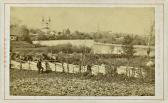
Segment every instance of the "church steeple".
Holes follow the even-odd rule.
[[[50,17],[46,18],[42,17],[42,30],[45,34],[46,36],[50,30],[51,17],[50,19]]]

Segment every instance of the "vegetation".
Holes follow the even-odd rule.
[[[10,27],[10,31],[11,35],[19,36],[18,37],[18,39],[16,40],[23,41],[27,41],[28,43],[32,43],[32,41],[29,34],[29,29],[24,25],[18,26],[20,25],[11,25]]]
[[[48,52],[57,53],[61,52],[70,54],[75,53],[90,53],[91,52],[91,48],[85,46],[81,46],[77,47],[79,46],[74,46],[71,44],[59,44],[61,45],[53,46],[48,47]]]
[[[146,83],[142,81],[142,82],[135,80],[129,79],[125,80],[125,77],[121,76],[116,76],[116,78],[110,78],[103,76],[99,75],[99,76],[86,77],[81,75],[82,74],[76,74],[58,73],[54,73],[54,72],[47,74],[38,74],[37,72],[29,70],[23,70],[21,71],[19,70],[14,69],[10,71],[10,95],[19,96],[153,96],[155,95],[154,84],[155,83]]]
[[[31,43],[32,40],[68,40],[85,39],[91,39],[96,41],[97,42],[107,43],[118,44],[122,44],[123,39],[125,36],[126,35],[133,35],[133,34],[120,33],[102,32],[90,32],[92,33],[81,32],[77,30],[73,32],[71,32],[69,28],[62,31],[63,32],[57,31],[59,32],[54,31],[48,32],[47,35],[41,30],[39,29],[30,29],[23,25],[19,26],[20,25],[10,25],[11,35],[16,35],[20,38],[17,40],[23,40],[27,41]],[[145,36],[142,36],[134,34],[133,38],[133,40],[132,44],[137,45],[147,45],[148,43],[148,41]],[[155,39],[154,35],[152,35],[150,45],[154,45],[154,41]],[[34,34],[38,36],[36,37],[35,37],[31,34]],[[152,33],[153,33],[153,31],[149,32]]]
[[[126,55],[128,59],[133,57],[135,52],[133,45],[133,39],[130,35],[126,35],[128,36],[125,36],[122,44],[123,44],[123,50]]]
[[[151,96],[155,95],[154,88],[154,72],[153,66],[150,72],[153,76],[153,77],[148,77],[144,79],[138,78],[140,79],[132,78],[128,77],[124,75],[120,75],[116,73],[116,67],[123,66],[127,65],[127,55],[101,54],[92,54],[91,49],[87,47],[79,47],[73,46],[69,44],[65,44],[63,45],[59,45],[52,47],[43,47],[43,51],[44,50],[48,50],[46,52],[42,51],[38,52],[34,50],[42,48],[42,47],[34,48],[33,47],[28,51],[20,53],[19,54],[11,55],[12,59],[20,58],[19,55],[23,54],[23,61],[27,61],[27,57],[31,52],[32,56],[29,58],[34,58],[38,54],[42,53],[43,60],[53,61],[54,62],[56,61],[62,64],[63,73],[58,72],[54,72],[46,74],[38,74],[37,71],[25,70],[10,69],[10,94],[17,96],[51,96]],[[96,76],[90,75],[91,73],[90,68],[94,65],[100,65],[105,64],[108,71],[106,75],[99,74]],[[80,72],[81,73],[73,74],[65,71],[65,62],[67,67],[71,64],[78,65],[81,72],[83,65],[87,66],[88,72],[84,73]],[[132,57],[128,59],[132,63],[128,65],[134,67],[144,66],[148,59],[144,57]],[[33,50],[36,54],[32,54]],[[52,53],[52,56],[47,54]],[[23,45],[27,44],[21,43]],[[51,58],[54,56],[56,58]]]
[[[139,45],[146,45],[145,39],[142,37],[137,35],[132,37],[130,34],[118,33],[101,32],[89,33],[85,33],[77,31],[71,33],[70,29],[67,29],[62,32],[55,32],[51,35],[52,34],[47,35],[39,29],[29,29],[25,26],[11,25],[11,34],[18,34],[19,38],[18,41],[11,41],[11,54],[11,59],[15,60],[19,60],[20,64],[29,60],[33,61],[36,56],[40,59],[52,62],[57,62],[61,63],[62,69],[62,73],[53,72],[48,74],[39,74],[35,71],[27,70],[22,70],[10,69],[10,91],[11,95],[29,95],[34,96],[41,95],[48,96],[46,95],[60,96],[64,95],[71,96],[95,96],[132,96],[146,96],[150,95],[151,96],[155,95],[154,92],[154,66],[150,67],[145,67],[145,65],[148,60],[146,57],[140,56],[134,56],[135,51],[133,47],[138,44]],[[38,34],[37,40],[59,40],[66,39],[70,40],[77,39],[92,39],[98,42],[106,43],[123,44],[123,54],[93,54],[91,48],[84,46],[80,46],[80,47],[69,44],[63,44],[55,46],[47,47],[42,46],[38,44],[36,45],[31,44],[33,39],[29,34]],[[124,75],[117,74],[116,69],[121,66],[130,66],[134,68],[146,68],[147,72],[150,72],[153,76],[146,79],[142,78],[139,79],[128,77]],[[106,75],[99,74],[93,77],[91,69],[93,65],[100,65],[104,64],[107,71]],[[65,72],[65,63],[69,71],[69,64],[79,65],[79,73],[75,74],[72,74],[68,72]],[[82,73],[83,66],[87,66],[87,71],[84,73]],[[12,53],[16,51],[19,53]],[[22,54],[22,58],[20,57]]]

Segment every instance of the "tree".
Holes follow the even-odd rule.
[[[77,29],[74,33],[74,35],[79,35],[80,33]]]
[[[135,52],[133,45],[133,39],[130,35],[126,35],[128,36],[125,36],[122,44],[123,44],[123,50],[128,59],[132,57],[133,57],[133,56]]]
[[[150,58],[150,54],[151,48],[150,47],[151,45],[155,45],[155,34],[154,36],[155,32],[154,25],[155,27],[154,23],[155,24],[154,22],[151,26],[148,38],[147,45],[148,47],[147,52],[147,56],[149,60]]]
[[[37,30],[35,29],[30,29],[29,32],[33,34],[36,34],[37,32]]]
[[[126,71],[129,75],[130,72],[130,69],[128,69],[128,66],[130,66],[131,59],[129,58],[133,58],[135,51],[133,45],[133,36],[127,35],[126,37],[125,35],[122,45],[123,43],[123,50],[127,58],[127,67]]]
[[[69,29],[70,28],[66,29],[65,34],[67,35],[71,33]]]
[[[23,24],[20,28],[20,32],[22,40],[26,41],[30,43],[32,43],[29,33],[29,29],[24,25]]]
[[[20,29],[19,31],[19,26],[16,24],[11,24],[10,27],[10,34],[13,35],[19,35]]]
[[[48,37],[44,34],[39,34],[38,36],[38,40],[48,40]]]

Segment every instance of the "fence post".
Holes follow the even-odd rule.
[[[64,64],[63,60],[61,64],[62,64],[62,72],[65,72]]]
[[[125,71],[126,69],[126,76],[128,76],[128,67],[126,67]]]
[[[56,61],[55,64],[55,73],[57,71],[56,68]]]
[[[22,70],[22,61],[20,59],[20,70]]]
[[[67,61],[67,71],[69,74],[69,63]]]
[[[129,77],[131,77],[131,67],[129,70]]]
[[[74,65],[73,67],[73,74],[74,72]]]
[[[132,68],[132,77],[135,77],[135,68]]]
[[[31,70],[30,63],[30,61],[28,61],[29,66],[29,70]]]
[[[141,67],[140,69],[140,75],[143,80],[143,75]]]

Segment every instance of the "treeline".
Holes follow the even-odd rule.
[[[20,25],[10,25],[10,35],[12,35],[17,36],[16,40],[19,41],[26,41],[30,43],[32,43],[32,41],[30,35],[29,36],[30,32],[28,28],[26,27],[28,26],[23,25],[19,26]]]
[[[133,41],[132,42],[133,45],[147,45],[148,43],[149,37],[148,37],[144,35],[131,34],[127,33],[115,33],[104,32],[100,33],[95,33],[93,36],[93,37],[96,42],[107,43],[118,44],[122,44],[123,41],[128,35],[132,37]],[[155,35],[152,35],[151,39],[150,40],[150,45],[155,45]]]
[[[102,32],[91,32],[89,33],[77,31],[71,32],[70,29],[66,29],[60,32],[61,31],[55,32],[57,31],[50,31],[45,34],[42,30],[38,29],[30,29],[23,25],[19,26],[20,25],[11,25],[10,27],[11,35],[17,35],[19,39],[17,40],[23,40],[27,41],[31,43],[31,41],[36,40],[67,40],[84,39],[91,39],[97,42],[106,43],[118,44],[122,44],[124,38],[128,35],[132,36],[133,39],[132,44],[135,45],[147,45],[150,41],[150,45],[155,45],[155,35],[151,35],[150,40],[149,42],[149,37],[146,36],[142,36],[134,34],[120,33]]]
[[[69,61],[69,63],[75,62],[73,63],[78,64],[82,63],[89,64],[87,63],[96,64],[111,64],[111,62],[115,63],[113,62],[115,61],[110,59],[119,58],[117,59],[123,58],[127,59],[126,62],[129,59],[134,58],[134,54],[135,52],[132,44],[131,44],[133,39],[130,36],[126,36],[128,37],[124,39],[123,43],[125,43],[125,47],[124,45],[123,48],[124,53],[120,54],[94,54],[91,48],[86,46],[75,46],[71,44],[62,44],[55,46],[48,47],[48,53],[52,53],[55,57],[55,59],[60,60],[58,61],[63,62],[62,60],[65,60],[64,62]],[[122,63],[121,60],[120,62]],[[117,63],[116,61],[115,64]],[[51,57],[50,59],[52,59]],[[61,58],[63,59],[60,59]]]
[[[51,52],[55,54],[55,53],[59,53],[59,52],[71,54],[74,53],[90,53],[91,52],[91,48],[86,46],[72,46],[74,45],[67,43],[69,44],[60,44],[56,46],[52,46],[48,47],[48,52]]]

